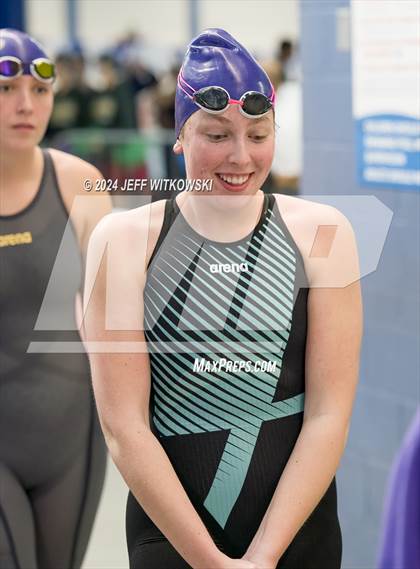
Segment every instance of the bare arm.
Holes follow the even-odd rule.
[[[96,187],[96,182],[104,178],[97,168],[75,156],[54,149],[50,149],[51,154],[57,175],[59,189],[64,204],[75,232],[79,247],[83,264],[85,264],[88,244],[91,233],[102,218],[113,210],[111,198],[108,194],[94,192],[90,193],[85,190],[85,181],[89,180],[92,188]],[[75,317],[80,336],[84,338],[84,332],[82,324],[82,296],[80,290],[77,294],[75,300]]]
[[[254,568],[252,562],[232,561],[219,551],[190,501],[159,441],[151,431],[149,414],[150,382],[149,356],[145,350],[142,295],[145,278],[145,254],[148,231],[148,221],[145,214],[129,212],[124,214],[115,214],[104,219],[93,234],[89,245],[86,284],[86,297],[88,304],[85,315],[86,336],[89,342],[99,342],[96,349],[90,350],[94,391],[102,427],[110,453],[130,489],[147,514],[185,560],[194,568]],[[133,342],[126,353],[117,353],[123,342]],[[99,260],[106,246],[108,252],[97,273]],[[99,352],[102,341],[110,343],[103,352]],[[106,311],[108,328],[104,326]]]
[[[245,557],[257,563],[258,567],[273,569],[299,529],[317,505],[329,486],[335,474],[346,443],[352,406],[357,382],[360,344],[362,329],[362,313],[359,281],[355,278],[358,274],[357,252],[351,225],[339,214],[336,220],[338,229],[333,249],[329,258],[322,258],[310,268],[311,286],[308,298],[308,325],[306,355],[306,388],[303,426],[293,451],[280,479],[270,504]]]
[[[66,209],[73,224],[83,258],[85,260],[90,236],[97,223],[112,210],[112,202],[109,193],[94,191],[97,186],[97,181],[103,179],[101,172],[94,166],[75,156],[51,148],[50,152],[56,169],[59,186]],[[85,187],[85,180],[89,180],[93,191],[88,192]]]

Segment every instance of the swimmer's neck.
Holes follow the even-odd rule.
[[[250,234],[258,223],[260,218],[264,200],[264,193],[259,189],[254,196],[222,196],[196,195],[191,192],[183,192],[177,196],[176,201],[179,208],[187,222],[196,232],[208,239],[223,242],[233,242],[241,239]]]
[[[43,156],[40,147],[36,147],[24,152],[6,152],[0,151],[0,215],[11,215],[25,207],[26,204],[31,202],[38,190],[43,170]]]
[[[14,186],[22,180],[29,180],[33,174],[38,171],[40,163],[43,161],[41,147],[36,146],[31,148],[19,151],[11,149],[6,149],[2,148],[0,152],[0,173],[1,185],[4,187]]]

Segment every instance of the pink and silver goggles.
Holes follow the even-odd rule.
[[[213,114],[221,114],[226,111],[229,105],[234,104],[239,105],[239,110],[245,117],[253,119],[258,118],[268,113],[273,107],[275,100],[274,87],[270,97],[256,91],[248,91],[241,96],[239,100],[231,98],[227,90],[219,86],[208,86],[195,91],[194,88],[187,83],[179,72],[178,79],[178,86],[198,107],[207,112]]]

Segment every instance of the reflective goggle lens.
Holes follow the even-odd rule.
[[[0,76],[4,78],[13,78],[19,75],[20,71],[21,73],[22,66],[20,63],[14,60],[5,59],[0,62]]]
[[[227,108],[229,101],[229,95],[224,89],[216,87],[207,87],[202,89],[201,89],[194,94],[194,100],[200,105],[204,108],[211,111],[221,111]]]
[[[244,95],[242,99],[243,102],[242,109],[246,114],[253,116],[257,116],[262,115],[269,111],[272,106],[271,101],[264,95],[260,93],[256,92],[251,92]]]
[[[55,67],[53,63],[47,60],[34,60],[32,64],[35,71],[38,76],[42,79],[47,80],[55,78]]]

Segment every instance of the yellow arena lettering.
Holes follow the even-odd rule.
[[[4,247],[11,246],[27,244],[32,243],[32,236],[31,232],[27,231],[27,232],[11,234],[0,235],[0,247]]]

